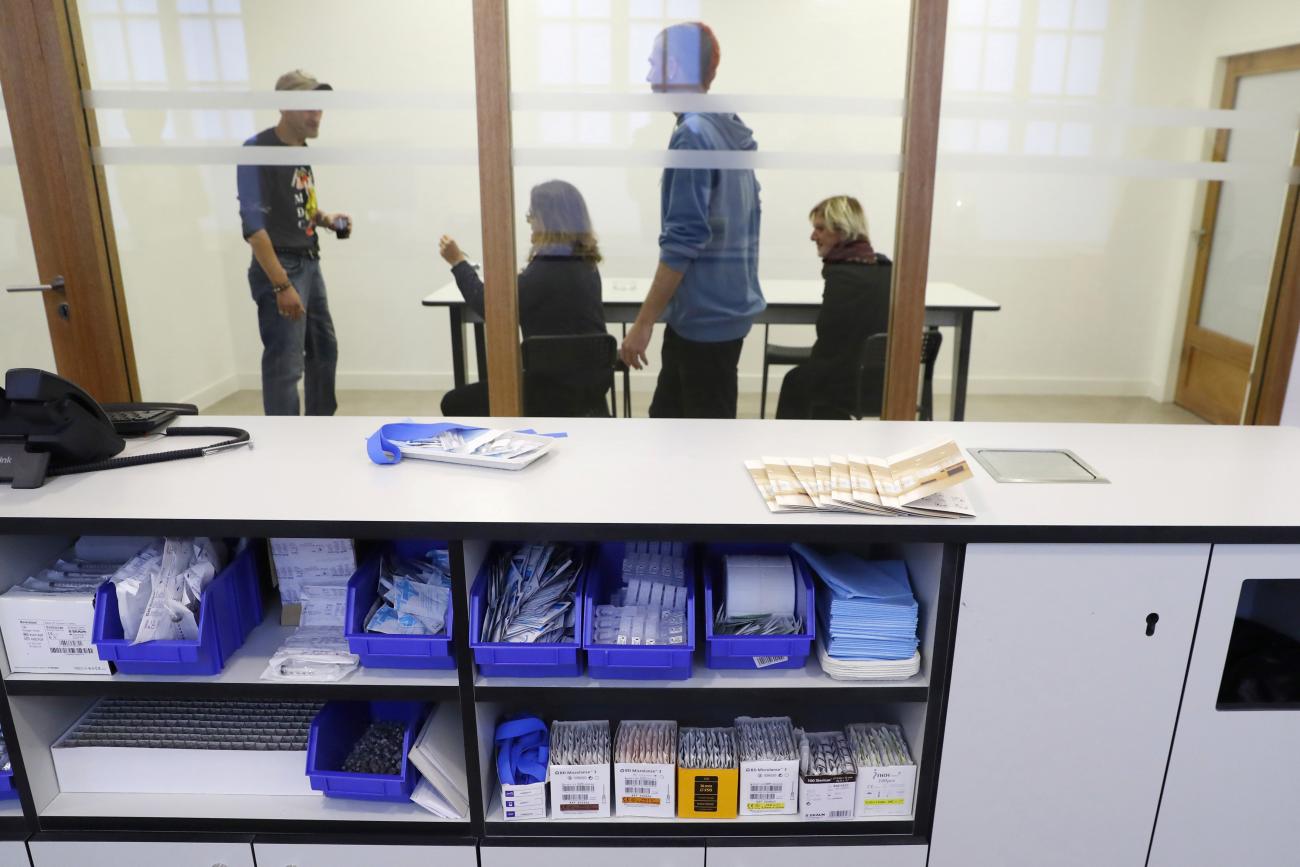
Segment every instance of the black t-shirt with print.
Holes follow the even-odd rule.
[[[310,165],[240,165],[237,171],[238,190],[243,234],[246,239],[260,229],[266,229],[274,248],[278,250],[318,250],[319,242],[314,222],[317,206],[313,171]],[[271,127],[244,142],[245,146],[286,146]]]

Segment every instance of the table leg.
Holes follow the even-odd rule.
[[[963,421],[966,401],[971,342],[973,326],[973,311],[963,311],[954,326],[953,376],[951,402],[951,421]]]
[[[479,382],[486,382],[488,374],[485,335],[485,325],[481,322],[475,322],[474,328],[477,375]]]
[[[464,324],[461,305],[452,304],[448,308],[450,323],[453,376],[454,387],[459,388],[466,384],[466,374],[464,336]]]

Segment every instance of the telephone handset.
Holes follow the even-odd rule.
[[[248,443],[250,434],[238,428],[168,428],[166,436],[223,436],[231,439],[211,446],[116,458],[126,444],[103,409],[78,385],[49,372],[22,367],[7,372],[0,394],[0,482],[10,481],[14,488],[39,488],[48,476],[65,475],[201,456]]]

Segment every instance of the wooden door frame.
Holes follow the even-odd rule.
[[[48,284],[58,275],[66,280],[66,292],[43,292],[48,327],[58,372],[73,380],[101,402],[139,400],[138,377],[102,167],[94,166],[93,151],[99,140],[93,117],[83,109],[82,89],[86,76],[75,0],[5,0],[0,3],[0,75],[37,268],[39,281]]]
[[[1249,368],[1246,399],[1239,418],[1230,423],[1278,424],[1296,342],[1296,334],[1300,321],[1300,265],[1294,252],[1297,232],[1292,231],[1297,219],[1297,185],[1291,185],[1287,192],[1259,334],[1253,348],[1200,326],[1199,322],[1223,181],[1208,181],[1175,389],[1175,401],[1184,406],[1187,398],[1185,379],[1192,342],[1212,346],[1217,354]],[[1300,45],[1293,45],[1225,57],[1225,72],[1218,107],[1229,111],[1235,107],[1240,81],[1245,76],[1300,69]],[[1211,161],[1226,162],[1231,130],[1218,129],[1214,138]],[[1292,164],[1300,167],[1300,142]]]

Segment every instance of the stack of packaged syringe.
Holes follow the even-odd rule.
[[[622,563],[621,587],[613,592],[609,604],[596,606],[595,613],[594,643],[620,645],[678,645],[687,643],[687,617],[688,589],[686,585],[685,544],[678,542],[629,542]]]
[[[682,727],[679,734],[678,753],[678,798],[677,815],[683,818],[704,818],[731,819],[737,816],[738,770],[735,729],[730,727],[701,728]]]
[[[674,815],[675,795],[675,768],[677,748],[677,723],[673,721],[623,721],[618,726],[614,748],[615,803],[617,816],[670,817]]]
[[[576,643],[576,592],[583,561],[582,554],[575,546],[564,543],[524,545],[504,552],[490,564],[481,636],[484,642],[526,643]]]
[[[608,720],[598,721],[556,721],[550,730],[549,777],[551,788],[551,819],[605,818],[610,816],[610,793],[609,788],[611,748],[610,725]]]
[[[740,767],[740,815],[792,815],[798,812],[799,750],[793,723],[789,717],[772,717],[760,718],[740,717],[735,720]]]
[[[901,726],[877,723],[869,724],[859,723],[846,726],[847,739],[858,768],[857,783],[855,793],[854,815],[860,817],[870,816],[911,815],[917,768],[910,755]]]

